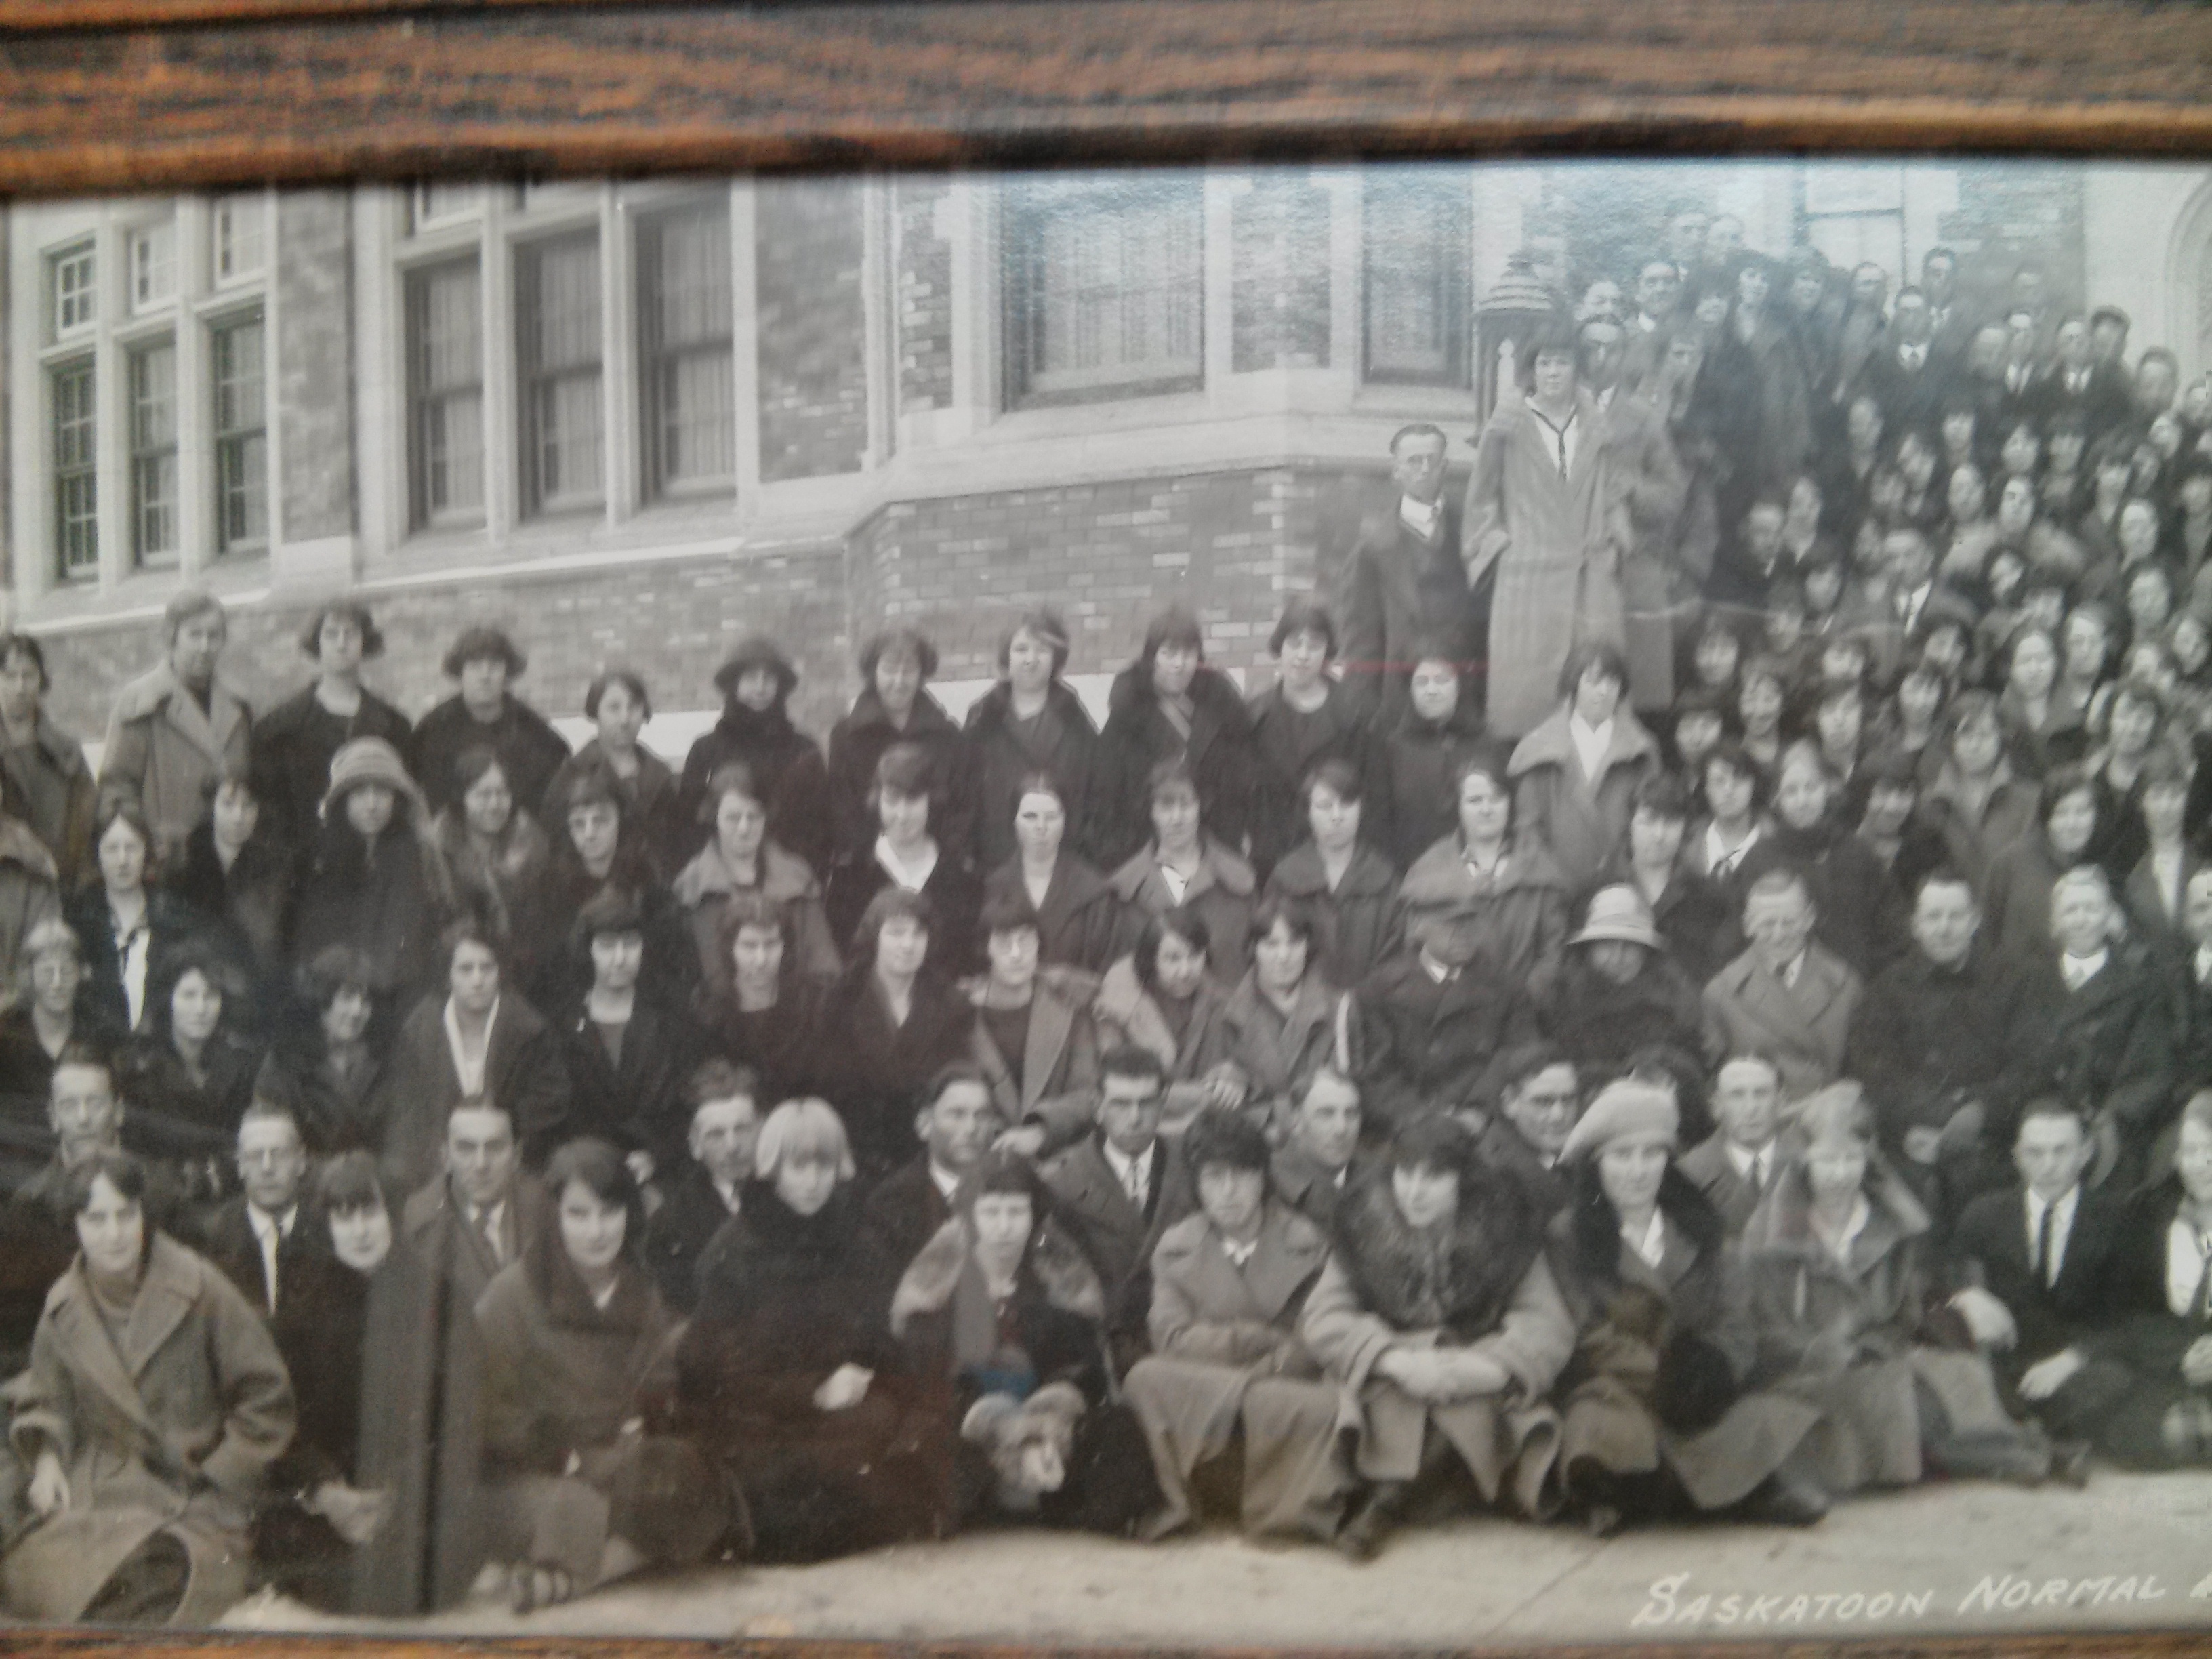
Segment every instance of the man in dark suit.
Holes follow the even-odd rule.
[[[521,1173],[520,1147],[511,1115],[504,1107],[483,1096],[465,1097],[449,1109],[441,1173],[406,1200],[401,1230],[419,1261],[448,1275],[454,1291],[473,1306],[493,1276],[548,1222],[550,1204],[540,1188]]]
[[[1754,1049],[1771,1054],[1782,1071],[1784,1100],[1798,1100],[1841,1077],[1846,1042],[1863,988],[1857,973],[1811,938],[1817,915],[1805,877],[1792,866],[1770,870],[1757,878],[1744,897],[1744,925],[1751,945],[1713,977],[1703,992],[1708,1056],[1716,1060],[1732,1053]]]
[[[1526,1196],[1533,1220],[1546,1224],[1565,1206],[1571,1195],[1570,1174],[1561,1155],[1582,1110],[1581,1078],[1572,1060],[1549,1042],[1522,1042],[1499,1054],[1490,1080],[1496,1091],[1497,1112],[1486,1118],[1479,1109],[1455,1113],[1478,1135],[1477,1152],[1489,1168],[1513,1180]]]
[[[1097,1131],[1048,1161],[1042,1172],[1057,1202],[1057,1214],[1092,1263],[1106,1291],[1108,1332],[1121,1370],[1146,1352],[1150,1297],[1149,1260],[1162,1232],[1194,1210],[1194,1188],[1176,1147],[1158,1133],[1165,1093],[1164,1070],[1156,1054],[1125,1045],[1102,1056]]]
[[[688,1315],[696,1300],[696,1261],[712,1238],[740,1209],[742,1185],[754,1175],[754,1149],[761,1121],[758,1079],[751,1070],[717,1057],[701,1065],[687,1081],[684,1094],[692,1111],[687,1133],[688,1162],[647,1226],[643,1248],[645,1260],[671,1308]]]
[[[1883,410],[1887,432],[1899,433],[1909,428],[1930,428],[1949,379],[1946,366],[1936,360],[1930,343],[1931,320],[1928,298],[1920,289],[1907,286],[1897,295],[1882,348],[1871,354],[1862,368],[1858,390],[1874,396]]]
[[[1358,1078],[1370,1138],[1382,1139],[1413,1118],[1477,1104],[1491,1063],[1504,1048],[1538,1035],[1534,1006],[1525,988],[1507,983],[1479,950],[1476,931],[1448,911],[1421,915],[1409,925],[1409,948],[1373,970],[1363,980],[1354,1000],[1358,1022]]]
[[[1951,1301],[1985,1349],[2003,1386],[2058,1439],[2087,1441],[2100,1418],[2130,1386],[2125,1368],[2090,1354],[2089,1341],[2105,1319],[2104,1292],[2120,1228],[2121,1201],[2108,1190],[2083,1184],[2095,1150],[2080,1107],[2043,1096],[2025,1105],[2011,1154],[2020,1183],[1982,1194],[1967,1206],[1954,1229],[1948,1254],[1952,1281],[1960,1287]]]
[[[309,1164],[299,1127],[289,1108],[257,1096],[244,1113],[237,1135],[237,1159],[242,1191],[216,1211],[203,1234],[203,1250],[250,1301],[274,1321],[292,1312],[290,1304],[305,1255],[327,1253],[301,1197]]]
[[[923,1248],[952,1216],[951,1198],[963,1179],[977,1166],[1006,1126],[994,1108],[990,1083],[974,1062],[958,1061],[942,1068],[930,1082],[927,1100],[916,1113],[915,1127],[924,1150],[878,1185],[862,1205],[862,1223],[890,1281],[886,1294]]]
[[[1363,1119],[1360,1094],[1357,1085],[1329,1065],[1317,1069],[1295,1108],[1285,1140],[1271,1158],[1270,1178],[1278,1197],[1327,1231],[1332,1228],[1338,1202],[1349,1180],[1358,1149]]]
[[[2056,333],[2056,360],[2030,390],[2027,411],[2046,428],[2054,418],[2063,413],[2080,416],[2088,442],[2093,443],[2128,418],[2131,399],[2128,377],[2117,365],[2097,358],[2087,319],[2076,313],[2062,320]]]
[[[1416,635],[1435,632],[1451,639],[1460,660],[1476,665],[1487,647],[1488,599],[1470,592],[1462,558],[1459,509],[1444,492],[1447,435],[1434,425],[1415,424],[1401,428],[1391,439],[1392,480],[1397,494],[1388,513],[1370,515],[1344,567],[1340,593],[1343,684],[1360,709],[1379,718],[1382,730],[1393,726],[1406,706]]]
[[[1733,1054],[1717,1068],[1711,1103],[1718,1126],[1713,1134],[1680,1156],[1676,1166],[1706,1194],[1722,1216],[1729,1239],[1739,1237],[1765,1191],[1781,1172],[1786,1157],[1779,1141],[1781,1072],[1771,1059],[1756,1052]]]

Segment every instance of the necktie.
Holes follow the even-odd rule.
[[[479,1212],[479,1223],[495,1262],[503,1265],[506,1258],[497,1210],[488,1208]]]
[[[2042,1211],[2037,1229],[2035,1267],[2038,1276],[2047,1289],[2056,1284],[2056,1266],[2052,1259],[2053,1231],[2055,1205],[2046,1203]]]
[[[276,1310],[278,1293],[278,1262],[282,1235],[273,1228],[260,1237],[264,1263],[268,1310],[273,1315]]]
[[[1571,411],[1565,421],[1556,425],[1532,406],[1530,410],[1553,436],[1557,451],[1557,465],[1559,477],[1563,479],[1570,476],[1565,438],[1567,430],[1574,417]]]
[[[1131,1202],[1141,1212],[1145,1208],[1146,1200],[1145,1169],[1142,1158],[1130,1160],[1126,1176],[1125,1187]]]
[[[1769,1164],[1771,1153],[1770,1148],[1755,1154],[1752,1164],[1752,1179],[1754,1191],[1763,1194],[1767,1186]]]

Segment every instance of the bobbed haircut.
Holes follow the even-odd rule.
[[[1202,633],[1197,616],[1188,609],[1179,605],[1162,610],[1147,625],[1138,661],[1143,679],[1149,684],[1158,653],[1164,646],[1172,645],[1194,650],[1202,664],[1205,659]]]
[[[1328,757],[1317,763],[1307,771],[1302,782],[1300,799],[1310,807],[1313,791],[1318,787],[1326,787],[1342,801],[1348,804],[1359,804],[1364,800],[1364,785],[1358,768],[1343,757]]]
[[[373,996],[375,975],[374,966],[367,954],[352,946],[340,944],[325,946],[295,970],[295,984],[302,1001],[319,1013],[327,1012],[341,992],[350,988],[366,996]]]
[[[1529,331],[1527,337],[1520,343],[1516,356],[1516,374],[1523,386],[1532,386],[1536,362],[1540,356],[1553,354],[1567,356],[1575,365],[1578,377],[1581,366],[1579,332],[1571,320],[1555,313]]]
[[[1056,679],[1063,671],[1070,654],[1071,641],[1066,624],[1057,611],[1048,606],[1039,606],[1024,611],[1003,631],[999,642],[997,663],[1002,672],[1010,667],[1011,647],[1016,635],[1025,631],[1047,646],[1052,656],[1052,674]]]
[[[933,797],[939,781],[938,769],[930,750],[916,742],[894,743],[879,756],[872,776],[869,794],[870,805],[874,805],[886,792],[908,798]]]
[[[1041,932],[1041,921],[1026,891],[1016,885],[987,894],[978,915],[978,934],[986,939],[997,933],[1027,930],[1035,933]]]
[[[570,1182],[580,1182],[603,1203],[633,1210],[641,1202],[637,1180],[621,1152],[604,1138],[587,1136],[568,1141],[556,1150],[548,1160],[543,1180],[544,1190],[556,1202]]]
[[[1625,653],[1609,640],[1599,639],[1583,641],[1570,651],[1563,662],[1556,685],[1557,695],[1564,699],[1571,699],[1583,680],[1593,669],[1602,670],[1626,695],[1629,681]]]
[[[1210,957],[1211,933],[1205,918],[1190,907],[1177,905],[1149,917],[1140,932],[1133,953],[1133,964],[1139,981],[1149,994],[1158,991],[1158,959],[1162,943],[1171,934],[1202,957]]]
[[[709,773],[698,810],[698,823],[711,827],[716,823],[722,800],[733,793],[764,810],[768,803],[750,763],[737,758],[719,763]]]
[[[1386,1166],[1395,1171],[1425,1168],[1456,1176],[1465,1186],[1480,1170],[1474,1136],[1455,1117],[1441,1112],[1419,1115],[1402,1126],[1390,1139],[1386,1152]]]
[[[31,663],[38,672],[40,691],[43,694],[50,690],[52,681],[42,646],[35,637],[27,633],[9,629],[0,632],[0,666],[3,666],[13,659],[20,656]]]
[[[460,751],[454,763],[454,773],[459,793],[465,795],[493,770],[498,770],[512,793],[512,780],[497,752],[487,745],[471,744]]]
[[[1686,822],[1691,814],[1691,797],[1686,785],[1673,772],[1654,770],[1647,773],[1632,789],[1630,800],[1631,813],[1642,811],[1668,820]]]
[[[879,662],[887,653],[896,650],[910,654],[918,665],[921,678],[925,684],[936,674],[939,658],[933,642],[916,627],[902,623],[883,629],[866,641],[857,662],[866,686],[872,690]]]
[[[787,955],[794,948],[793,928],[789,913],[781,903],[756,890],[735,892],[723,906],[716,922],[716,942],[720,961],[728,962],[740,932],[748,927],[775,930],[781,938]]]
[[[910,891],[896,885],[886,885],[872,897],[856,925],[850,953],[854,961],[874,964],[880,933],[891,920],[902,918],[913,921],[928,935],[933,947],[939,923],[937,908],[926,894]]]
[[[313,1182],[315,1206],[326,1216],[343,1215],[371,1209],[391,1211],[374,1153],[357,1148],[339,1153],[323,1166]]]
[[[1186,788],[1200,799],[1203,823],[1203,796],[1199,788],[1197,775],[1186,756],[1170,756],[1155,763],[1146,773],[1145,797],[1148,808],[1156,805],[1161,795],[1172,788]]]
[[[310,615],[298,638],[299,649],[307,657],[319,661],[319,636],[325,623],[335,617],[350,621],[361,636],[362,658],[368,659],[382,654],[386,642],[366,604],[356,599],[341,599],[323,605]]]
[[[83,1215],[91,1201],[95,1183],[106,1178],[119,1195],[135,1204],[143,1204],[149,1182],[148,1165],[131,1152],[102,1151],[66,1174],[62,1188],[65,1212],[73,1217]],[[146,1230],[149,1243],[153,1230],[149,1225]]]
[[[2094,808],[2099,798],[2096,779],[2087,767],[2074,763],[2054,767],[2045,777],[2039,793],[2037,815],[2039,823],[2046,828],[2058,805],[2075,793],[2087,791]]]
[[[1294,599],[1285,606],[1269,637],[1269,652],[1279,658],[1290,638],[1301,632],[1316,633],[1324,640],[1325,659],[1334,659],[1338,650],[1339,639],[1335,620],[1324,605],[1309,596]]]
[[[763,1123],[755,1146],[755,1174],[762,1181],[772,1181],[787,1160],[825,1161],[836,1170],[840,1181],[851,1181],[857,1173],[846,1127],[834,1108],[818,1097],[808,1097],[787,1100],[775,1108]]]
[[[653,718],[651,700],[642,677],[631,668],[617,666],[605,670],[593,678],[586,690],[583,703],[583,712],[586,718],[596,720],[604,695],[610,685],[619,685],[628,692],[641,710],[645,720],[648,721]]]
[[[227,633],[227,613],[220,600],[204,589],[189,587],[180,591],[169,600],[163,611],[161,628],[164,644],[172,646],[184,624],[203,616],[212,615],[223,623]]]
[[[508,679],[520,678],[527,668],[527,659],[502,628],[478,623],[464,630],[441,659],[441,670],[447,678],[458,680],[465,666],[477,661],[496,660],[505,665]]]
[[[1263,897],[1253,909],[1247,945],[1248,957],[1256,959],[1257,946],[1271,933],[1279,922],[1289,929],[1293,936],[1304,941],[1309,950],[1309,969],[1313,965],[1311,953],[1319,941],[1320,929],[1316,908],[1300,897],[1278,893]]]

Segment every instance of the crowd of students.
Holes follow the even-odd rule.
[[[168,606],[161,664],[118,693],[98,778],[47,715],[39,641],[0,635],[0,1170],[13,1194],[0,1217],[0,1595],[19,1617],[199,1622],[259,1583],[354,1613],[420,1613],[497,1578],[524,1611],[656,1565],[809,1559],[995,1522],[1162,1538],[1212,1513],[1368,1559],[1398,1525],[1475,1506],[1594,1529],[1703,1516],[1810,1525],[1850,1491],[1940,1476],[2081,1482],[2094,1456],[2138,1468],[2212,1462],[2212,442],[2160,352],[2124,372],[2124,318],[2050,317],[2027,271],[1992,322],[1967,319],[1940,249],[1917,289],[1743,253],[1711,227],[1536,335],[1454,501],[1443,432],[1414,425],[1331,593],[1293,598],[1269,641],[1274,678],[1249,697],[1207,660],[1197,618],[1162,611],[1096,725],[1066,682],[1068,633],[1042,607],[1007,629],[995,684],[957,725],[929,692],[935,647],[907,625],[869,642],[854,707],[820,747],[787,715],[797,671],[773,641],[746,639],[714,677],[724,712],[676,771],[640,742],[652,691],[620,668],[592,682],[576,752],[514,691],[526,660],[499,629],[468,629],[444,660],[458,692],[413,723],[361,681],[382,641],[363,605],[325,605],[301,636],[312,682],[258,715],[224,684],[222,607],[195,592]]]

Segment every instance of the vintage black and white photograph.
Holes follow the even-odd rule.
[[[2012,1634],[2212,1626],[2212,167],[2075,160],[1387,161],[994,173],[483,179],[9,203],[0,211],[5,580],[0,623],[0,1611],[15,1625],[1309,1647]]]

